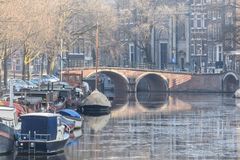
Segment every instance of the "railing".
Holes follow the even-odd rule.
[[[30,131],[29,134],[17,134],[19,135],[18,138],[20,140],[30,140]]]
[[[149,64],[137,64],[139,65],[122,66],[100,66],[99,69],[115,69],[132,70],[150,71],[158,71],[172,73],[182,73],[199,74],[220,74],[226,72],[232,71],[238,73],[238,74],[240,73],[240,69],[239,68],[239,72],[234,71],[236,70],[227,69],[223,69],[221,72],[214,68],[215,72],[211,71],[209,71],[209,66],[207,69],[202,72],[197,72],[196,70],[188,68],[185,68],[185,70],[181,70],[181,69],[175,66],[173,70],[173,66],[169,66],[169,67],[163,69],[159,69],[157,66]],[[80,67],[75,67],[71,68],[65,69],[65,71],[68,70],[79,70],[90,69],[94,69],[94,67],[78,68]],[[67,74],[67,73],[68,72],[64,73]]]
[[[46,141],[50,140],[51,136],[50,134],[38,134],[34,133],[34,140],[42,140]]]
[[[21,134],[23,133],[19,134],[18,135],[18,139],[21,140],[27,141],[32,140],[41,140],[46,141],[50,140],[51,136],[50,134],[36,134],[36,133],[35,131],[33,137],[31,137],[31,132],[27,133],[29,134]]]

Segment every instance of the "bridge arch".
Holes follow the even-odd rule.
[[[222,83],[223,91],[226,92],[235,92],[239,87],[239,78],[236,73],[233,72],[229,72],[227,73],[223,76]]]
[[[168,91],[168,83],[167,78],[163,76],[160,74],[152,72],[148,72],[150,73],[144,73],[141,75],[136,79],[135,92],[147,91],[156,92],[163,92]]]
[[[128,78],[124,75],[116,71],[110,70],[98,70],[99,75],[100,74],[104,74],[108,76],[112,81],[114,85],[114,91],[115,97],[122,97],[126,96],[126,94],[128,91],[128,82],[129,84]],[[86,78],[90,78],[90,77],[95,75],[97,73],[94,71],[92,72],[86,76]]]

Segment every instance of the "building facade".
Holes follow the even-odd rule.
[[[236,0],[185,0],[181,1],[169,1],[165,3],[172,8],[176,7],[180,3],[185,5],[181,10],[176,10],[162,19],[161,23],[166,26],[164,30],[154,27],[152,28],[150,41],[152,62],[154,64],[154,68],[162,69],[179,70],[201,73],[217,73],[229,68],[229,63],[233,62],[230,55],[230,61],[228,54],[231,55],[231,52],[236,50],[236,44],[234,34],[234,26],[236,26]],[[137,23],[136,19],[141,15],[136,14],[128,19],[124,18],[126,15],[125,11],[132,10],[129,4],[130,0],[119,0],[117,4],[118,15],[120,20],[118,35],[121,43],[125,44],[125,59],[124,64],[129,67],[137,67],[144,62],[145,57],[137,46],[137,36],[130,39],[128,37],[127,31]]]
[[[232,29],[235,24],[235,19],[236,15],[234,1],[232,0],[227,1],[225,0],[195,0],[191,2],[190,7],[190,52],[192,65],[192,69],[196,72],[211,72],[213,73],[223,71],[226,67],[226,57],[225,55],[227,52],[235,50],[234,33]]]
[[[157,0],[148,2],[157,5],[166,4],[175,11],[162,16],[159,20],[160,27],[156,25],[152,25],[147,38],[148,50],[150,58],[146,56],[140,46],[141,34],[133,34],[129,32],[141,22],[145,22],[143,17],[140,12],[131,5],[132,0],[119,0],[114,2],[109,0],[116,10],[119,21],[118,31],[114,34],[124,48],[122,54],[118,55],[113,58],[103,51],[101,52],[100,65],[106,65],[110,66],[150,68],[166,70],[185,71],[200,73],[217,73],[226,70],[234,70],[240,73],[240,56],[239,52],[240,48],[236,40],[236,27],[240,26],[239,21],[239,17],[240,13],[239,9],[240,3],[236,0]],[[84,54],[84,64],[82,61],[84,67],[90,67],[94,65],[95,44],[83,36],[78,35],[74,38],[74,43],[68,46],[68,53]],[[9,67],[12,71],[21,73],[22,61],[21,56],[16,56],[9,59]],[[37,59],[32,62],[31,71],[36,73],[40,71],[42,60]],[[79,17],[75,16],[70,25],[72,31],[77,32],[80,26]],[[176,8],[181,3],[181,8]],[[21,53],[16,53],[16,55],[21,55]],[[78,61],[73,63],[77,65]]]

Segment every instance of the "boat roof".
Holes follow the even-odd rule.
[[[40,113],[36,112],[38,113],[30,113],[22,115],[22,117],[34,116],[38,117],[36,116],[43,117],[55,117],[59,116],[59,114],[51,113],[46,113],[38,112]]]
[[[81,118],[80,114],[75,111],[71,109],[63,109],[58,112],[63,115],[66,115],[77,118]],[[64,113],[65,113],[66,114],[64,114]]]
[[[14,110],[14,108],[5,106],[0,106],[0,112],[2,110],[6,111],[10,111]]]

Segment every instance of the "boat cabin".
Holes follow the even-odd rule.
[[[47,108],[49,104],[50,103],[54,102],[57,98],[58,96],[58,92],[54,91],[29,91],[27,92],[15,92],[14,95],[20,96],[20,95],[28,102],[33,105],[36,105],[40,103],[42,105],[37,107],[39,108],[35,108],[35,111],[41,110],[40,109],[39,107]]]
[[[6,125],[12,127],[12,128],[16,127],[16,126],[18,122],[17,114],[16,113],[16,109],[11,107],[8,107],[0,106],[0,121]]]
[[[55,83],[51,83],[50,85],[50,83],[46,85],[43,85],[41,89],[41,92],[55,92],[57,96],[55,97],[58,97],[54,100],[57,100],[57,98],[62,97],[66,99],[70,99],[75,95],[75,91],[74,88],[67,83],[63,82],[57,82]]]
[[[59,114],[45,113],[31,113],[21,116],[21,123],[22,121],[21,128],[21,135],[26,135],[25,139],[38,140],[45,140],[50,141],[48,140],[53,140],[57,139],[58,129],[62,124],[61,123],[61,118]]]

